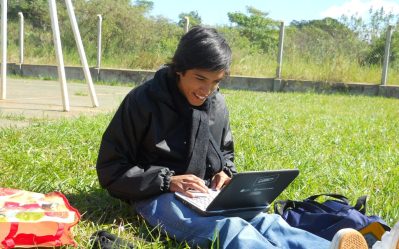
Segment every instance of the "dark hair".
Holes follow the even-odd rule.
[[[207,28],[199,26],[195,26],[181,38],[172,60],[172,62],[168,64],[173,74],[196,68],[199,69],[203,69],[211,71],[218,71],[225,70],[226,74],[229,73],[231,61],[231,50],[225,39],[213,28]]]

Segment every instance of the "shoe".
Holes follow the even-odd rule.
[[[330,249],[368,249],[368,246],[366,241],[361,233],[354,229],[350,228],[345,228],[338,231],[333,238],[330,247]]]
[[[108,233],[107,231],[101,230],[96,232],[90,237],[91,245],[92,245],[91,249],[133,249],[134,247],[132,244],[120,238],[113,234]]]
[[[399,220],[390,231],[385,232],[382,236],[381,241],[377,241],[373,246],[372,249],[399,249]]]
[[[360,233],[365,237],[366,241],[368,244],[369,248],[373,248],[372,247],[376,242],[381,240],[384,233],[385,234],[388,230],[389,232],[390,228],[378,222],[373,222],[359,230]]]

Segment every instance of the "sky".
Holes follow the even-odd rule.
[[[278,21],[284,21],[287,25],[294,20],[298,21],[320,19],[327,17],[338,18],[344,14],[348,16],[355,15],[363,17],[367,17],[367,13],[370,8],[377,9],[383,7],[387,12],[391,11],[395,14],[399,14],[399,0],[276,0],[198,0],[152,0],[154,7],[150,14],[154,16],[160,15],[178,23],[178,15],[184,12],[197,11],[202,20],[203,24],[212,26],[217,25],[230,25],[227,14],[229,12],[239,12],[246,13],[246,6],[251,6],[268,13],[271,18]]]

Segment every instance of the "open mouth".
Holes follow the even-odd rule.
[[[199,95],[195,93],[193,95],[197,98],[201,100],[205,100],[208,96],[204,95],[206,96],[202,95]]]

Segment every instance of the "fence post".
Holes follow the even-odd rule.
[[[281,22],[280,25],[279,42],[278,51],[277,64],[276,77],[277,79],[281,79],[282,64],[283,56],[283,51],[284,33],[284,22]]]
[[[387,84],[388,72],[389,63],[390,51],[391,42],[393,26],[391,25],[389,25],[387,29],[385,47],[384,58],[383,65],[381,81],[381,85],[385,86]]]
[[[187,33],[189,30],[189,18],[190,17],[186,16],[184,17],[186,21],[185,24],[185,32]]]
[[[19,67],[21,70],[22,65],[24,61],[24,17],[22,12],[18,12],[20,22],[19,33],[19,49],[20,47],[19,54]]]
[[[6,99],[6,87],[7,81],[6,83],[7,67],[7,0],[2,0],[1,9],[1,38],[2,36],[1,45],[2,60],[1,67],[1,92],[0,99]]]
[[[101,65],[101,49],[102,43],[101,45],[102,39],[102,18],[101,14],[99,14],[97,15],[98,21],[98,25],[97,48],[97,64],[96,66],[97,70],[97,74],[99,74]]]
[[[90,95],[92,102],[93,107],[97,107],[99,106],[97,97],[96,95],[94,86],[89,68],[81,37],[76,18],[75,14],[71,0],[65,0],[66,5],[73,32],[77,46],[84,73],[88,86]]]
[[[53,37],[55,48],[56,56],[58,64],[58,74],[59,80],[61,84],[62,94],[63,110],[65,111],[69,111],[70,109],[68,93],[66,82],[66,79],[64,63],[62,51],[61,41],[60,34],[57,12],[56,4],[55,0],[50,0],[48,1],[49,5],[49,9],[50,11],[51,22],[53,33]]]

